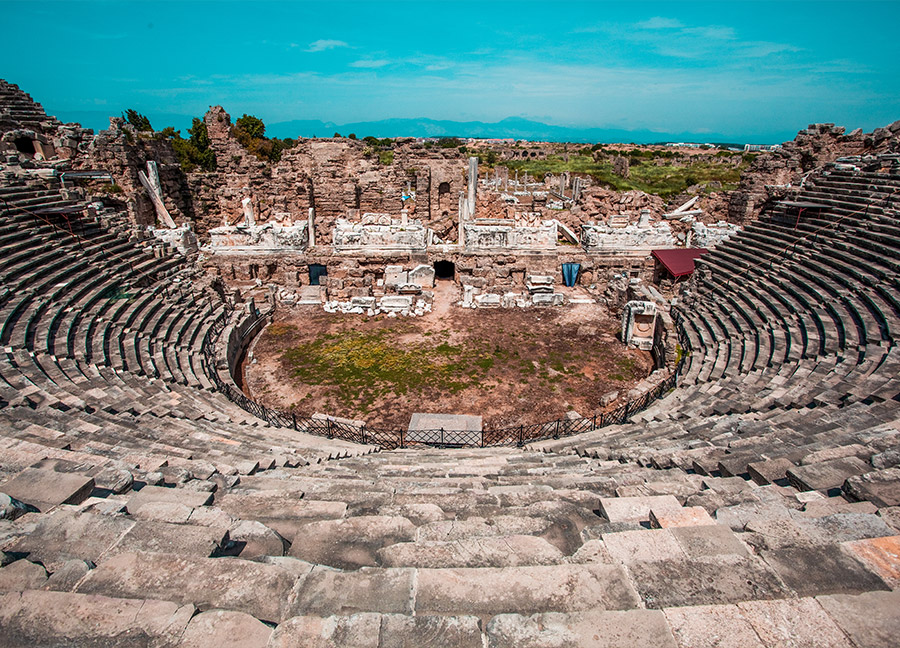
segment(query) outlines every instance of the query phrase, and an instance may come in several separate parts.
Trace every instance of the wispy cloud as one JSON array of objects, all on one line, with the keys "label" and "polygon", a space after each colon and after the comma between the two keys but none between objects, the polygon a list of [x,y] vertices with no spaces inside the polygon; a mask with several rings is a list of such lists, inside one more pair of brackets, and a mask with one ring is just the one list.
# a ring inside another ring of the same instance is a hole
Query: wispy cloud
[{"label": "wispy cloud", "polygon": [[380,68],[389,65],[391,61],[384,59],[362,59],[364,60],[359,60],[349,63],[350,67],[371,69]]},{"label": "wispy cloud", "polygon": [[727,56],[748,59],[762,58],[774,54],[800,51],[797,47],[790,44],[755,40],[742,40],[733,27],[720,25],[691,26],[672,18],[658,16],[632,24],[633,29],[627,32],[627,39],[643,44],[651,48],[658,54],[672,58],[720,60]]},{"label": "wispy cloud", "polygon": [[305,51],[308,52],[320,52],[340,48],[348,48],[350,47],[348,43],[342,40],[324,39],[320,39],[310,43],[308,47]]}]

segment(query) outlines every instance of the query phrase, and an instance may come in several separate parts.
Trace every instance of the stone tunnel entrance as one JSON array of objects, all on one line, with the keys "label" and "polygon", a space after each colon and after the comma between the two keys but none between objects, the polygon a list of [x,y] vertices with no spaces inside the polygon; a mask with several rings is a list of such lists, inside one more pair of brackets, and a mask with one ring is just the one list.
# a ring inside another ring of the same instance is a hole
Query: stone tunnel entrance
[{"label": "stone tunnel entrance", "polygon": [[440,280],[455,280],[455,265],[453,262],[444,260],[445,261],[437,261],[434,263],[435,279]]}]

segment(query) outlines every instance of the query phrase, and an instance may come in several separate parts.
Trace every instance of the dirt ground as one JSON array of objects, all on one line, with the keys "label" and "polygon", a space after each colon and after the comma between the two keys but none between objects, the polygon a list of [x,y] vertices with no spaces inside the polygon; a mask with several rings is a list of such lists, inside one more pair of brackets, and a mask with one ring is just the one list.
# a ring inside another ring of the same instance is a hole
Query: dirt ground
[{"label": "dirt ground", "polygon": [[366,421],[372,427],[406,427],[413,412],[482,415],[485,428],[537,423],[558,418],[572,409],[585,416],[600,411],[600,396],[617,390],[623,400],[627,391],[652,371],[651,354],[626,348],[615,338],[620,322],[605,316],[605,310],[595,304],[575,304],[559,308],[527,309],[464,309],[451,305],[453,287],[437,288],[434,311],[418,318],[329,314],[314,305],[279,311],[274,322],[265,329],[251,350],[253,360],[245,363],[245,391],[264,405],[307,415],[319,412]]}]

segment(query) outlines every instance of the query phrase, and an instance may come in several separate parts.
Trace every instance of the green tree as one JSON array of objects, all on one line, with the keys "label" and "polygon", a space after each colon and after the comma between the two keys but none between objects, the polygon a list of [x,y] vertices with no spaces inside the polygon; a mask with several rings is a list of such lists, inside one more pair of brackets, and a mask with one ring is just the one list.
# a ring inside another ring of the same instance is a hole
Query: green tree
[{"label": "green tree", "polygon": [[149,119],[144,115],[133,109],[127,109],[122,116],[128,123],[134,126],[137,131],[146,132],[152,132],[153,130]]},{"label": "green tree", "polygon": [[236,128],[245,133],[249,138],[260,139],[265,137],[265,126],[262,120],[256,117],[245,114],[236,120]]},{"label": "green tree", "polygon": [[198,118],[193,118],[191,129],[188,129],[189,139],[185,140],[181,137],[180,132],[171,127],[165,129],[161,132],[171,138],[173,148],[183,169],[187,172],[195,171],[199,168],[209,172],[217,169],[217,160],[214,152],[210,147],[210,141],[205,123]]}]

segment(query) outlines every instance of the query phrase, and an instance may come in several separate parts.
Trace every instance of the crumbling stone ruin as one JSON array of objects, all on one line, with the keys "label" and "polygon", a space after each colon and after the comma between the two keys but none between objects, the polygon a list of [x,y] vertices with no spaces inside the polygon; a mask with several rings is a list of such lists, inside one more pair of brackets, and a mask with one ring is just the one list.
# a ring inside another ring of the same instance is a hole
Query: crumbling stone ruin
[{"label": "crumbling stone ruin", "polygon": [[[214,174],[182,174],[155,140],[144,141],[121,123],[97,135],[52,119],[14,85],[1,82],[0,102],[0,644],[96,646],[374,646],[429,645],[451,647],[786,645],[893,647],[900,628],[900,360],[896,339],[900,330],[900,166],[896,130],[861,136],[815,127],[778,152],[762,153],[750,176],[783,164],[806,177],[782,176],[793,188],[782,198],[739,200],[759,185],[749,178],[738,194],[743,228],[698,260],[694,275],[673,302],[588,250],[559,240],[554,250],[462,250],[433,207],[407,212],[444,241],[417,252],[333,251],[327,233],[352,209],[398,217],[407,166],[378,171],[353,156],[357,143],[302,142],[279,169],[226,159]],[[380,431],[324,413],[300,419],[262,408],[242,394],[237,370],[247,344],[266,323],[270,305],[234,290],[236,277],[280,282],[293,271],[332,302],[342,291],[372,289],[350,299],[409,298],[414,309],[435,281],[457,281],[474,301],[502,301],[510,285],[553,301],[574,268],[559,269],[567,261],[582,264],[578,290],[622,286],[625,342],[658,344],[651,330],[666,329],[678,345],[669,351],[670,379],[621,408],[490,435],[467,417],[465,430]],[[160,213],[139,178],[149,160],[158,163],[160,200],[177,225],[192,224],[202,246],[210,229],[246,218],[240,202],[249,197],[254,227],[281,223],[275,209],[301,223],[314,208],[315,238],[281,256],[269,243],[260,253],[185,255],[143,229]],[[441,154],[421,177],[444,178],[463,194],[467,163]],[[824,163],[788,163],[818,140],[856,147]],[[225,152],[227,134],[214,111],[209,133]],[[649,224],[661,222],[683,202],[650,213]],[[477,440],[465,447],[443,448],[439,439]],[[381,178],[386,196],[364,199]]]}]

